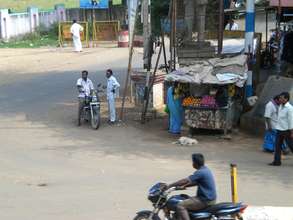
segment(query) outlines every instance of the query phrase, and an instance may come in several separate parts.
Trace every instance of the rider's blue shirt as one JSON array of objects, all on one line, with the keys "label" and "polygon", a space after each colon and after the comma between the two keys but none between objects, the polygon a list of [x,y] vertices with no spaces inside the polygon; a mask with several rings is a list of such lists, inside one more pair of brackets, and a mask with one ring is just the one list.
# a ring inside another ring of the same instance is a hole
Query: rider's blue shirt
[{"label": "rider's blue shirt", "polygon": [[214,178],[212,173],[210,169],[205,166],[203,166],[198,170],[194,172],[195,173],[188,177],[192,183],[197,185],[198,186],[197,195],[201,200],[207,202],[216,200],[217,195],[216,194],[216,188]]}]

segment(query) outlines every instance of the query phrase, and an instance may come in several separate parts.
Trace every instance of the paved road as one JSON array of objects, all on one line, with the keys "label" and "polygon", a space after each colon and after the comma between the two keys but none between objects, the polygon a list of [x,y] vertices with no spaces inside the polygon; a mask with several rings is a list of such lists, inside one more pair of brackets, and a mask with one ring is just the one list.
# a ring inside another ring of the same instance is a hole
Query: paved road
[{"label": "paved road", "polygon": [[[283,167],[269,167],[265,164],[271,161],[272,155],[262,153],[259,149],[262,140],[242,134],[235,134],[232,141],[219,140],[219,134],[197,135],[200,144],[194,147],[181,147],[171,144],[175,139],[164,130],[165,121],[161,119],[143,126],[133,121],[135,114],[128,114],[128,121],[112,128],[104,123],[98,131],[93,131],[86,125],[79,128],[75,126],[76,110],[76,90],[74,85],[80,71],[85,68],[89,70],[94,81],[105,83],[104,70],[110,67],[113,68],[119,80],[123,83],[127,65],[127,49],[104,49],[98,48],[79,55],[57,50],[4,51],[0,63],[4,67],[0,71],[0,137],[1,141],[0,156],[0,219],[18,220],[22,219],[26,220],[35,219],[86,220],[95,219],[104,220],[108,219],[115,220],[130,219],[139,208],[151,208],[145,197],[149,186],[159,180],[169,182],[188,175],[192,172],[189,159],[191,152],[202,152],[207,156],[208,164],[215,172],[220,201],[230,200],[229,165],[232,161],[239,165],[239,198],[252,205],[269,205],[288,206],[292,205],[293,191],[293,161],[292,155],[286,159]],[[138,68],[141,54],[136,54],[134,63]],[[103,114],[107,112],[103,104]],[[107,121],[105,116],[103,122]],[[23,52],[26,56],[22,57]]]}]

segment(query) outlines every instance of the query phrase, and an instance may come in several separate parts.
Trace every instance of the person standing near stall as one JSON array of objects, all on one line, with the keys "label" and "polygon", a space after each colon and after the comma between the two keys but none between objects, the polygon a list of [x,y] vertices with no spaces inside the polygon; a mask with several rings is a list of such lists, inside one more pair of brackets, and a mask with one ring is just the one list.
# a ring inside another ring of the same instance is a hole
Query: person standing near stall
[{"label": "person standing near stall", "polygon": [[[265,113],[264,113],[266,132],[265,134],[263,148],[265,151],[274,152],[275,148],[275,144],[277,132],[276,127],[277,127],[278,119],[278,107],[279,109],[281,103],[280,100],[280,95],[277,95],[270,101],[266,104],[265,109]],[[284,155],[289,154],[289,150],[286,148],[286,144],[282,144],[282,150]]]},{"label": "person standing near stall", "polygon": [[169,88],[167,92],[167,105],[169,112],[169,132],[173,134],[180,134],[181,132],[181,128],[183,121],[183,113],[182,100],[180,96],[179,86],[178,82],[175,82],[174,85]]},{"label": "person standing near stall", "polygon": [[110,69],[109,68],[106,72],[107,84],[107,95],[108,105],[109,117],[109,121],[108,119],[109,124],[114,124],[116,121],[116,115],[115,98],[119,95],[117,95],[120,85],[117,80],[113,75],[113,71]]},{"label": "person standing near stall", "polygon": [[285,93],[280,94],[280,100],[281,104],[278,109],[278,118],[276,126],[277,134],[275,148],[274,161],[268,165],[275,166],[280,166],[281,164],[281,147],[285,139],[288,145],[288,146],[291,150],[293,153],[293,107],[289,102],[290,98],[290,94],[287,92],[283,92]]},{"label": "person standing near stall", "polygon": [[235,31],[239,30],[239,27],[237,23],[235,23],[235,21],[231,18],[225,28],[225,30],[231,31]]}]

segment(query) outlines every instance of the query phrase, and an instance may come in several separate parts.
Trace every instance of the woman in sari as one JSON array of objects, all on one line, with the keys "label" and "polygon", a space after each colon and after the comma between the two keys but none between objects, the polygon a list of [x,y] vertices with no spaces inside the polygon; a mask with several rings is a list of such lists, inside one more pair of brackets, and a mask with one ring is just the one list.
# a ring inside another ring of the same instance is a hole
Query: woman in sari
[{"label": "woman in sari", "polygon": [[169,132],[173,134],[180,134],[181,132],[181,128],[183,121],[183,112],[182,101],[180,95],[178,94],[179,92],[178,83],[176,82],[175,81],[174,85],[169,88],[167,92],[167,104],[169,112]]}]

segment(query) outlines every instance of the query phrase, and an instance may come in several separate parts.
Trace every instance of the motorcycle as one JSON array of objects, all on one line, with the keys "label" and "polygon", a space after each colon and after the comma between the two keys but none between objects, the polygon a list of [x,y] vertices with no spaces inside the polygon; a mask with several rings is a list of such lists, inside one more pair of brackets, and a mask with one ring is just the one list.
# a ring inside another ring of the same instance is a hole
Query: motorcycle
[{"label": "motorcycle", "polygon": [[[91,95],[89,96],[85,96],[85,105],[82,110],[79,116],[80,117],[79,120],[90,121],[91,125],[92,128],[96,130],[99,128],[100,124],[100,110],[101,104],[98,93],[100,92],[99,88],[98,90],[93,91]],[[98,89],[100,86],[101,85],[98,85]]]},{"label": "motorcycle", "polygon": [[[178,218],[176,211],[176,207],[178,203],[189,198],[189,196],[184,194],[169,196],[172,192],[184,189],[173,187],[167,190],[164,189],[165,183],[156,183],[149,191],[148,198],[152,203],[154,208],[152,211],[148,210],[138,212],[134,219],[135,220],[162,220],[159,216],[160,212],[163,211],[164,220],[177,220]],[[247,205],[240,203],[232,203],[227,202],[209,206],[203,210],[195,211],[189,211],[190,219],[193,220],[243,220],[241,215],[247,207]]]}]

